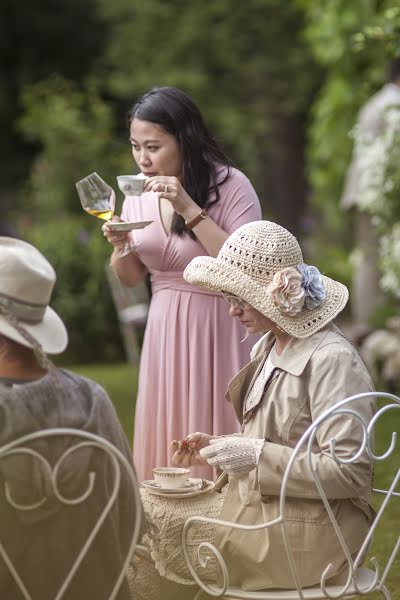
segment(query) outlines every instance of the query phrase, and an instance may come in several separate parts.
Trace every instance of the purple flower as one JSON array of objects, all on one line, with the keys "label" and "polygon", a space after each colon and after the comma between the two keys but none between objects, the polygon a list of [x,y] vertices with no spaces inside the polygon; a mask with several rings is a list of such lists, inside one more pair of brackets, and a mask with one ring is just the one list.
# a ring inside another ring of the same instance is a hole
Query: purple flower
[{"label": "purple flower", "polygon": [[322,276],[319,270],[314,266],[301,263],[296,267],[302,276],[301,286],[303,287],[305,294],[305,301],[306,307],[310,310],[318,307],[326,299],[326,291],[324,285]]}]

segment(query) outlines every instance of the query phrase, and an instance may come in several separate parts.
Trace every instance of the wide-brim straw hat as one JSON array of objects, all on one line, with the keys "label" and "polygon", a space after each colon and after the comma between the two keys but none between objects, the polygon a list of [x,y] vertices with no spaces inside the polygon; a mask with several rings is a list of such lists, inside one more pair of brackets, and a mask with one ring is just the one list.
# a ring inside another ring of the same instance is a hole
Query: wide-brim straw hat
[{"label": "wide-brim straw hat", "polygon": [[[32,245],[21,240],[5,237],[0,237],[0,334],[5,336],[29,348],[36,346],[25,338],[18,329],[28,332],[47,354],[57,354],[64,351],[68,343],[68,336],[64,323],[54,310],[49,305],[51,296],[56,279],[55,271],[45,257]],[[18,328],[12,323],[15,317],[18,322]]]},{"label": "wide-brim straw hat", "polygon": [[268,287],[276,273],[287,267],[296,267],[303,262],[303,255],[297,240],[289,231],[277,224],[269,221],[257,221],[240,226],[224,243],[217,257],[202,256],[194,258],[186,268],[183,275],[186,281],[216,291],[223,291],[237,296],[258,310],[291,336],[305,339],[322,328],[336,317],[344,308],[348,300],[348,291],[345,285],[321,274],[321,279],[326,293],[325,298],[319,306],[311,310],[304,305],[299,314],[292,316],[282,313],[274,302]]}]

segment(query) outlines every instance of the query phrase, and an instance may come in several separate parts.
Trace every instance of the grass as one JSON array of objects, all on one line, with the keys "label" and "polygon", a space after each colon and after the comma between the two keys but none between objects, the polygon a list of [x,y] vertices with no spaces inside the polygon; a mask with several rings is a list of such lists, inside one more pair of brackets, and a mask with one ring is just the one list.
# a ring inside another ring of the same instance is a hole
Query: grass
[{"label": "grass", "polygon": [[[130,366],[123,363],[116,365],[96,365],[73,367],[69,367],[69,369],[98,381],[107,391],[115,406],[121,422],[129,441],[132,441],[133,431],[134,411],[137,382],[137,371]],[[396,498],[390,505],[384,521],[376,536],[365,566],[370,567],[369,558],[375,555],[379,558],[381,566],[385,567],[385,559],[390,553],[400,533],[400,498]],[[400,409],[384,415],[376,434],[376,450],[379,455],[389,447],[392,432],[400,432]],[[395,451],[389,461],[378,461],[375,468],[374,487],[383,489],[388,487],[400,465],[400,451],[398,443]],[[398,556],[391,570],[387,585],[392,595],[392,600],[400,600],[400,556]],[[382,596],[377,593],[363,596],[369,600],[382,600]],[[374,501],[374,508],[378,508],[377,501],[382,501],[382,496],[377,496]]]},{"label": "grass", "polygon": [[[379,558],[381,566],[385,566],[385,562],[390,554],[400,534],[400,498],[396,498],[390,502],[382,524],[375,537],[369,557],[375,555]],[[376,433],[376,451],[379,456],[387,451],[390,446],[392,432],[400,432],[400,408],[388,412],[381,417]],[[400,450],[398,442],[389,460],[377,461],[375,465],[374,487],[380,489],[388,489],[399,469],[400,463]],[[400,570],[399,565],[400,557],[398,554],[397,559],[391,569],[387,584],[388,589],[392,594],[392,600],[400,600]],[[383,496],[374,495],[374,507],[376,511],[383,500]],[[371,600],[382,600],[382,595],[375,593],[364,596]],[[400,485],[398,485],[396,491],[400,494]],[[369,567],[368,558],[365,566]]]},{"label": "grass", "polygon": [[130,443],[132,442],[133,435],[134,413],[136,397],[137,383],[137,370],[127,364],[113,364],[111,365],[89,365],[66,367],[70,370],[90,378],[96,381],[104,387],[112,400],[123,428]]}]

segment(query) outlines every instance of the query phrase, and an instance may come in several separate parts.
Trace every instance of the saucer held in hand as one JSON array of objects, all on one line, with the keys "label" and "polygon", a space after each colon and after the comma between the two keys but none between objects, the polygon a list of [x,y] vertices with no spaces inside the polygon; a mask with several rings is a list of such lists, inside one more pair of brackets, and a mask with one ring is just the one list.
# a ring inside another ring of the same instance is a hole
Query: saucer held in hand
[{"label": "saucer held in hand", "polygon": [[152,221],[126,222],[122,221],[118,222],[119,221],[108,221],[108,225],[113,231],[122,232],[131,231],[137,229],[142,229],[154,222]]}]

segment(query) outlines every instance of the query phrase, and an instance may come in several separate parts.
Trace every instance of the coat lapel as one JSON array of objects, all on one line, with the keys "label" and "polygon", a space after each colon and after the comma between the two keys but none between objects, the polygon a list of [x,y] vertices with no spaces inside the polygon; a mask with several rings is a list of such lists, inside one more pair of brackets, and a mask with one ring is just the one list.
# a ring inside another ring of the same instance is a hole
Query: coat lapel
[{"label": "coat lapel", "polygon": [[227,400],[231,402],[236,414],[238,420],[242,424],[243,416],[242,405],[246,394],[242,394],[243,390],[247,393],[250,388],[251,390],[251,385],[254,378],[258,372],[263,360],[264,355],[260,355],[245,366],[231,381],[228,386],[228,390],[225,396]]}]

